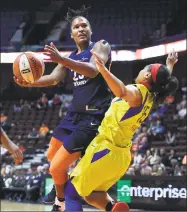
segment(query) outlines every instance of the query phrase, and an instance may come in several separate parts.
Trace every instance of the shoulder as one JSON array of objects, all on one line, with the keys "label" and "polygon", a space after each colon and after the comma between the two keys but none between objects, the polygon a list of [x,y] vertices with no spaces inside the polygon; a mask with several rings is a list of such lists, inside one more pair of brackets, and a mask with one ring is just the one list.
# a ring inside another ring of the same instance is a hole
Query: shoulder
[{"label": "shoulder", "polygon": [[126,88],[132,92],[139,93],[141,93],[141,89],[136,85],[138,84],[130,84],[125,86],[127,87]]},{"label": "shoulder", "polygon": [[103,50],[101,49],[111,51],[111,49],[110,45],[107,41],[102,39],[102,40],[97,41],[94,45],[93,48],[94,50],[97,49]]},{"label": "shoulder", "polygon": [[104,40],[99,40],[101,41],[97,41],[93,47],[92,50],[98,54],[105,63],[107,62],[110,57],[111,59],[111,48],[108,42]]},{"label": "shoulder", "polygon": [[151,94],[147,87],[142,84],[135,84],[131,86],[137,87],[135,88],[138,90],[142,97],[142,102],[144,102],[146,98],[147,100],[148,96],[152,95]]},{"label": "shoulder", "polygon": [[141,105],[142,103],[142,98],[143,96],[141,92],[136,85],[137,84],[130,84],[124,87],[126,87],[126,95],[123,97],[122,98],[126,100],[128,103],[130,107],[137,107]]},{"label": "shoulder", "polygon": [[100,40],[95,43],[96,44],[101,45],[110,46],[109,42],[103,39]]},{"label": "shoulder", "polygon": [[147,88],[147,87],[142,84],[129,84],[131,85],[126,85],[129,87],[133,89],[137,90],[141,93],[144,93],[149,92]]}]

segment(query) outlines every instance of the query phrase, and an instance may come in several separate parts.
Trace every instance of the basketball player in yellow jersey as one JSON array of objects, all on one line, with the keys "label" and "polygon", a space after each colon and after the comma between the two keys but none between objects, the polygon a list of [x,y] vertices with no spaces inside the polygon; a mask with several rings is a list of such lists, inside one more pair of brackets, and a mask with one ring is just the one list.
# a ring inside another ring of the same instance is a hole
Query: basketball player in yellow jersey
[{"label": "basketball player in yellow jersey", "polygon": [[[98,130],[98,134],[88,147],[84,156],[75,168],[71,174],[71,182],[79,195],[83,197],[88,203],[102,210],[111,211],[129,211],[128,204],[121,202],[113,202],[112,198],[107,194],[107,190],[114,184],[124,175],[130,164],[131,158],[130,148],[132,138],[136,130],[148,116],[155,101],[163,101],[165,97],[175,91],[178,86],[178,81],[175,77],[171,77],[171,72],[175,63],[177,62],[177,54],[174,52],[169,55],[167,59],[167,67],[161,64],[152,64],[147,66],[141,71],[136,79],[136,84],[128,85],[126,86],[110,72],[108,71],[100,57],[96,53],[92,52],[95,57],[96,64],[99,71],[108,84],[113,93],[117,96],[113,101],[104,118]],[[65,196],[69,197],[71,192],[67,185]],[[66,208],[67,212],[73,209],[67,204]]]}]

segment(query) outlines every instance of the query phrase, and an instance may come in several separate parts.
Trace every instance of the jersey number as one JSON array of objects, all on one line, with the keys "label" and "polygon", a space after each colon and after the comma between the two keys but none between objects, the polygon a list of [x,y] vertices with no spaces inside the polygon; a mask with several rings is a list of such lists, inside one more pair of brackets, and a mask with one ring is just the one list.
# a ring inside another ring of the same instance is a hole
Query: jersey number
[{"label": "jersey number", "polygon": [[150,107],[149,106],[145,106],[143,109],[141,117],[136,121],[140,124],[145,120],[145,119],[148,115],[148,111]]},{"label": "jersey number", "polygon": [[73,80],[76,81],[80,79],[80,80],[84,78],[84,75],[79,74],[76,72],[74,72],[74,75]]}]

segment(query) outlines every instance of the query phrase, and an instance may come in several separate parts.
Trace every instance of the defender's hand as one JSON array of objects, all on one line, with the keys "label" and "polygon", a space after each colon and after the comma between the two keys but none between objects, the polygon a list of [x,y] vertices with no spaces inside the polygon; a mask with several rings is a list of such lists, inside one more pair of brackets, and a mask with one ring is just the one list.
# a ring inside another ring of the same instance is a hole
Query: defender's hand
[{"label": "defender's hand", "polygon": [[92,55],[93,54],[96,64],[97,69],[99,72],[108,71],[108,70],[105,66],[104,62],[98,54],[92,50],[91,51]]}]

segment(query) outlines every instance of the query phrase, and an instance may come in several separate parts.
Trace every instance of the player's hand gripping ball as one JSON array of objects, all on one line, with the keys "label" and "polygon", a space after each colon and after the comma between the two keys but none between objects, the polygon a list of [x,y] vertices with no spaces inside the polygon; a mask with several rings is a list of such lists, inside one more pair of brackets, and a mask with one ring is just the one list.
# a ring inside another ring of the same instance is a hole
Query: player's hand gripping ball
[{"label": "player's hand gripping ball", "polygon": [[33,83],[39,79],[44,73],[45,67],[43,59],[38,55],[32,52],[25,52],[21,54],[15,59],[15,60],[13,64],[13,73],[16,79],[21,82],[24,81],[28,83]]}]

